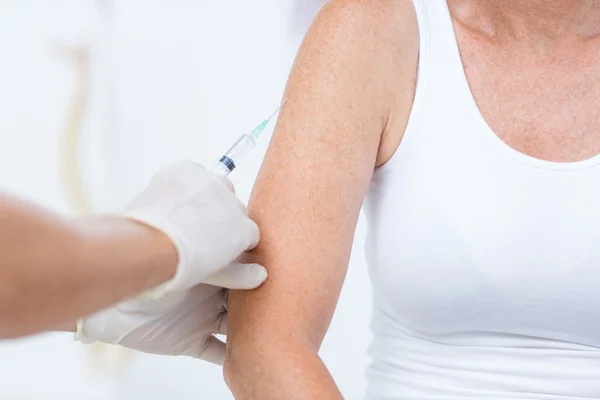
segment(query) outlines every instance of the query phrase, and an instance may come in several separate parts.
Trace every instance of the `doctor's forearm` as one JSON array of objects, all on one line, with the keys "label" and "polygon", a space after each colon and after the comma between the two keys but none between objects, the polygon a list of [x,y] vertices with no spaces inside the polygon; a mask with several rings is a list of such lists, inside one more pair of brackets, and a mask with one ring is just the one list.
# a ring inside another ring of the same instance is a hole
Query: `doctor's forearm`
[{"label": "doctor's forearm", "polygon": [[171,242],[162,234],[138,223],[121,218],[87,218],[76,220],[65,219],[9,196],[0,195],[0,339],[27,335],[71,325],[73,321],[168,280],[176,273],[177,253]]}]

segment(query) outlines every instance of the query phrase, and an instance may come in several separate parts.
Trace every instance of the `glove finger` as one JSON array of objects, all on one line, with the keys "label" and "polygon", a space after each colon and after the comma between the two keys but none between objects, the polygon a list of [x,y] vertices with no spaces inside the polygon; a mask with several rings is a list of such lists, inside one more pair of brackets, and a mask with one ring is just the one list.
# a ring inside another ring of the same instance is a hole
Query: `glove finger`
[{"label": "glove finger", "polygon": [[179,160],[178,163],[193,165],[193,166],[198,168],[202,170],[207,170],[207,168],[202,164],[198,162],[187,159],[181,159],[183,160]]},{"label": "glove finger", "polygon": [[213,177],[224,185],[234,194],[236,193],[235,187],[232,181],[227,177],[219,175],[215,173],[213,173]]},{"label": "glove finger", "polygon": [[222,183],[231,191],[235,194],[235,188],[232,182],[228,178],[214,173],[206,168],[203,164],[193,161],[186,159],[177,162],[183,165],[189,165],[198,168],[198,172],[205,174],[208,173],[212,173],[213,178],[215,178]]},{"label": "glove finger", "polygon": [[229,178],[218,175],[217,174],[217,179],[223,183],[233,194],[237,194],[236,193],[235,187],[233,183]]},{"label": "glove finger", "polygon": [[238,262],[232,262],[227,267],[205,279],[204,283],[215,286],[231,289],[253,289],[258,287],[267,279],[267,272],[265,268],[258,264],[242,264]]},{"label": "glove finger", "polygon": [[199,359],[200,358],[211,363],[218,365],[223,366],[226,354],[226,345],[216,337],[211,335],[208,341],[207,345],[200,355]]},{"label": "glove finger", "polygon": [[217,331],[218,334],[227,335],[228,321],[228,314],[227,312],[223,312],[220,317],[220,319]]},{"label": "glove finger", "polygon": [[181,162],[186,162],[191,164],[203,170],[207,170],[207,168],[202,164],[198,162],[187,159],[183,159],[185,160],[181,160]]},{"label": "glove finger", "polygon": [[257,225],[254,221],[250,220],[249,227],[249,232],[248,234],[249,238],[249,242],[246,251],[250,251],[254,249],[258,244],[260,240],[260,233],[259,229]]}]

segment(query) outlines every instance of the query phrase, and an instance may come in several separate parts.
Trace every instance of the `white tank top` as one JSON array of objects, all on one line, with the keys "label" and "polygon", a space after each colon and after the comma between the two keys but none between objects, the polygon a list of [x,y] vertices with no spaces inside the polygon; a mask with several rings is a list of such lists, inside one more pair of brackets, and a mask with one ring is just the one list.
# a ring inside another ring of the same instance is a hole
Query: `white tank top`
[{"label": "white tank top", "polygon": [[366,250],[374,292],[372,327],[374,339],[369,351],[372,361],[368,371],[368,400],[406,399],[425,400],[600,399],[600,155],[581,162],[559,163],[540,160],[514,150],[495,135],[479,112],[467,84],[446,0],[414,0],[420,32],[419,71],[414,105],[402,143],[390,161],[375,171],[364,206],[369,223]]}]

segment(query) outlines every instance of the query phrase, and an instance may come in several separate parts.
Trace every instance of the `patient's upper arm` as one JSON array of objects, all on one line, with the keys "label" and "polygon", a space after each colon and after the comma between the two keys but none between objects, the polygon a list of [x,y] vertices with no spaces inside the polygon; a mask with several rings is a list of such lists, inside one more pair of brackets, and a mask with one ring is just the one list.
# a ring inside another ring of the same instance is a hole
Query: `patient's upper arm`
[{"label": "patient's upper arm", "polygon": [[320,345],[331,320],[347,268],[355,229],[362,202],[375,165],[381,136],[388,125],[391,107],[396,98],[395,85],[401,74],[396,55],[399,45],[391,40],[402,28],[393,26],[388,15],[390,4],[398,1],[334,0],[327,4],[315,20],[297,56],[284,96],[291,98],[282,111],[250,201],[250,215],[260,226],[261,242],[250,257],[268,268],[269,278],[262,287],[254,291],[232,293],[230,300],[229,335],[228,342],[234,349],[258,338],[269,341],[291,338],[302,341],[316,350]]}]

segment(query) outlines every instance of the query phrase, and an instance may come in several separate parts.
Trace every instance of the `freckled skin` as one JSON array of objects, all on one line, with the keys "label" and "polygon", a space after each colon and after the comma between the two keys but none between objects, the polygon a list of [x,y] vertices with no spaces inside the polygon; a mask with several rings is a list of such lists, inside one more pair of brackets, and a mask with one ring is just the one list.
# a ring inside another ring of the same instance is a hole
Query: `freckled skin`
[{"label": "freckled skin", "polygon": [[[536,16],[533,12],[511,19],[494,18],[495,7],[474,6],[472,1],[450,0],[449,4],[467,78],[477,104],[482,114],[494,132],[510,146],[523,153],[545,160],[560,162],[580,161],[600,153],[600,37],[600,1],[566,1],[551,15]],[[549,18],[557,16],[563,17],[556,23],[544,21],[543,17]],[[547,36],[543,31],[553,27],[559,34]],[[481,20],[487,21],[488,29],[481,29]],[[531,8],[536,4],[525,4]],[[588,16],[583,20],[582,12]]]},{"label": "freckled skin", "polygon": [[[250,201],[250,215],[261,228],[261,243],[248,257],[268,267],[269,280],[256,291],[230,293],[228,355],[224,372],[227,383],[237,399],[334,399],[342,397],[317,352],[330,323],[344,279],[359,211],[374,168],[386,162],[393,155],[402,138],[414,97],[418,58],[418,28],[412,0],[331,0],[324,6],[309,31],[295,61],[284,96],[291,98],[282,111]],[[581,18],[599,15],[594,4],[584,9],[580,0],[546,0],[557,8],[544,11],[542,24],[537,14],[541,0],[511,0],[495,1],[449,0],[469,83],[485,118],[501,139],[517,150],[553,161],[576,161],[600,152],[600,119],[598,115],[600,92],[600,74],[579,97],[569,98],[572,88],[584,86],[584,72],[600,67],[600,46],[594,34],[584,35],[585,29],[599,26]]]}]

